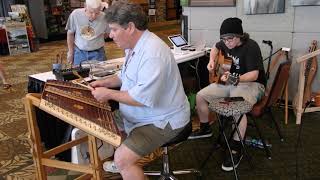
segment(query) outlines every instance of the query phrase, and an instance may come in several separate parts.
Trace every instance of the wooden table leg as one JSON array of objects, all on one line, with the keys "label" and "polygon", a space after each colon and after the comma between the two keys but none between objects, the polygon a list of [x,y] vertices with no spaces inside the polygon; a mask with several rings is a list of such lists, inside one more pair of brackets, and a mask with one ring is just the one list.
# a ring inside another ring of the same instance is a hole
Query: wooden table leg
[{"label": "wooden table leg", "polygon": [[29,134],[31,142],[31,151],[33,158],[36,171],[36,179],[39,180],[46,180],[47,178],[47,174],[45,168],[42,163],[41,158],[42,160],[43,151],[41,146],[40,131],[39,131],[36,119],[35,108],[34,103],[39,103],[36,98],[31,95],[30,95],[23,99],[25,105],[25,109],[27,117],[27,124],[29,132]]},{"label": "wooden table leg", "polygon": [[88,135],[89,138],[88,145],[90,156],[90,163],[94,171],[93,175],[93,179],[98,180],[102,180],[102,167],[98,152],[97,147],[96,138],[94,136],[90,135]]}]

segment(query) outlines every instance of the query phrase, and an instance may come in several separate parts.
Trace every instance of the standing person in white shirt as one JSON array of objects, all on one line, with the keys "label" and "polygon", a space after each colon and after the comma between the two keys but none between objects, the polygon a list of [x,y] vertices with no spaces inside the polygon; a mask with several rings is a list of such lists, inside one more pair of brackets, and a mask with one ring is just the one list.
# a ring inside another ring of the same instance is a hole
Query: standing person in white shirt
[{"label": "standing person in white shirt", "polygon": [[67,34],[67,42],[68,48],[67,59],[69,63],[75,66],[81,64],[81,62],[91,60],[95,60],[102,61],[106,60],[104,47],[105,41],[104,42],[105,37],[108,37],[108,26],[105,20],[105,14],[101,10],[102,7],[101,0],[86,0],[85,8],[75,9],[70,15],[66,26]]}]

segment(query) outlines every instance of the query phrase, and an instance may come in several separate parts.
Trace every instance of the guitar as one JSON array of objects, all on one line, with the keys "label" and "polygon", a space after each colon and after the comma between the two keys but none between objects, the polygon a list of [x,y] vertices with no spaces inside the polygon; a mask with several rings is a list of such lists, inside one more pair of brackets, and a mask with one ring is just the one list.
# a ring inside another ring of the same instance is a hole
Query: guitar
[{"label": "guitar", "polygon": [[[317,70],[317,61],[316,56],[306,60],[305,69],[304,77],[305,75],[304,91],[302,105],[303,109],[305,107],[307,102],[310,101],[312,94],[312,83],[315,77]],[[309,54],[317,49],[317,41],[315,40],[313,40],[310,47],[309,48]],[[293,106],[296,107],[297,107],[298,99],[299,94],[296,94],[293,100]]]},{"label": "guitar", "polygon": [[212,83],[216,83],[220,81],[220,78],[224,71],[225,71],[223,67],[231,65],[232,61],[231,59],[225,58],[225,57],[221,51],[222,50],[220,50],[217,56],[217,60],[216,64],[217,63],[214,70],[212,71],[214,72],[209,72],[209,82]]}]

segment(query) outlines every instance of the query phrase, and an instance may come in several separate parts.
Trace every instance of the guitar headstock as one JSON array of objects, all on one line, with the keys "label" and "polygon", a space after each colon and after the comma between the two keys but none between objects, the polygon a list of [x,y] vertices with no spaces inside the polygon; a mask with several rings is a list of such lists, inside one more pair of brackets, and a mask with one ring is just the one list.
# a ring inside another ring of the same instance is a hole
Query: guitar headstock
[{"label": "guitar headstock", "polygon": [[236,73],[233,73],[228,75],[227,84],[230,84],[234,86],[237,86],[240,80],[240,74]]}]

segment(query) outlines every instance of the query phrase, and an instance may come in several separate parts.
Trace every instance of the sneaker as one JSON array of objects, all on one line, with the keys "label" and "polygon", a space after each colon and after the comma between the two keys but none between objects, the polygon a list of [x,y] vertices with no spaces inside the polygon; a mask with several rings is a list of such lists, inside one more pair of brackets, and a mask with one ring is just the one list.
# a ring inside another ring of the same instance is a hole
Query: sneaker
[{"label": "sneaker", "polygon": [[198,129],[192,132],[188,138],[189,139],[196,139],[210,137],[213,135],[212,130],[211,128],[202,128]]},{"label": "sneaker", "polygon": [[[224,161],[222,165],[222,169],[225,171],[231,171],[233,170],[233,166],[229,151],[226,151],[226,153]],[[243,153],[237,152],[232,150],[232,154],[234,162],[234,167],[237,168],[240,163],[240,162],[243,157]]]},{"label": "sneaker", "polygon": [[104,171],[114,173],[119,173],[119,171],[116,166],[114,162],[115,161],[107,161],[103,163],[103,167]]}]

